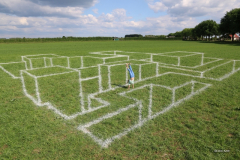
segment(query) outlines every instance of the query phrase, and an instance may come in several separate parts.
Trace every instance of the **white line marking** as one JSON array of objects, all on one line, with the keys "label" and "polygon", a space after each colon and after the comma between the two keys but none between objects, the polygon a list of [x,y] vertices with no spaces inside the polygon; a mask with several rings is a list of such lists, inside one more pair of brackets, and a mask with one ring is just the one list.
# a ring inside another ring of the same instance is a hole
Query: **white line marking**
[{"label": "white line marking", "polygon": [[23,72],[27,74],[33,78],[35,78],[37,77],[24,70],[20,70]]},{"label": "white line marking", "polygon": [[14,79],[19,79],[21,77],[17,77],[15,76],[11,73],[5,69],[1,66],[0,67],[1,69],[8,74]]},{"label": "white line marking", "polygon": [[40,93],[39,92],[38,81],[36,77],[34,78],[35,82],[35,86],[36,92],[37,100],[40,105],[41,102]]},{"label": "white line marking", "polygon": [[195,84],[193,80],[192,82],[191,93],[192,94],[194,94],[194,84]]},{"label": "white line marking", "polygon": [[202,72],[206,73],[204,72],[209,71],[216,68],[224,65],[232,62],[233,61],[228,61],[228,62],[218,65],[204,71]]},{"label": "white line marking", "polygon": [[205,64],[204,63],[203,60],[204,62],[204,53],[202,53],[201,65]]},{"label": "white line marking", "polygon": [[95,79],[100,77],[98,76],[93,76],[95,77],[82,78],[81,77],[81,81],[85,81]]},{"label": "white line marking", "polygon": [[152,94],[153,86],[151,83],[150,87],[149,96],[149,102],[148,113],[148,117],[149,119],[152,115]]},{"label": "white line marking", "polygon": [[3,64],[12,64],[21,63],[23,62],[10,62],[8,63],[0,63],[0,65]]},{"label": "white line marking", "polygon": [[40,56],[48,55],[59,56],[55,54],[38,54],[36,55],[25,55],[25,57],[29,57]]},{"label": "white line marking", "polygon": [[80,101],[81,107],[81,111],[84,112],[85,111],[84,104],[84,99],[82,89],[81,76],[81,71],[79,71],[79,91],[80,91],[79,95],[81,100]]},{"label": "white line marking", "polygon": [[98,65],[98,69],[99,81],[99,92],[102,92],[103,88],[102,86],[102,82],[101,69],[101,65]]},{"label": "white line marking", "polygon": [[139,65],[139,81],[141,81],[141,65]]},{"label": "white line marking", "polygon": [[110,67],[112,66],[108,66],[108,81],[109,89],[113,88],[111,86],[111,74]]},{"label": "white line marking", "polygon": [[82,69],[84,65],[83,62],[83,56],[81,56],[81,67]]},{"label": "white line marking", "polygon": [[233,62],[233,70],[232,70],[234,73],[235,69],[236,61],[234,59]]},{"label": "white line marking", "polygon": [[51,67],[53,67],[53,62],[51,57],[50,60]]},{"label": "white line marking", "polygon": [[30,63],[30,69],[33,69],[33,67],[31,59],[28,59]]},{"label": "white line marking", "polygon": [[[108,114],[90,122],[83,125],[81,125],[76,129],[81,130],[86,134],[87,134],[94,139],[93,140],[101,146],[105,148],[106,148],[116,139],[118,139],[125,135],[131,131],[142,126],[144,123],[156,117],[161,114],[165,113],[166,112],[175,106],[179,105],[179,104],[195,95],[204,90],[210,86],[212,86],[209,84],[205,84],[205,87],[204,87],[197,91],[176,102],[171,104],[162,111],[159,112],[142,120],[141,113],[142,106],[140,105],[142,104],[141,101],[139,101],[131,106],[129,105],[128,107],[120,109],[118,111]],[[139,108],[139,119],[138,123],[126,129],[122,132],[116,135],[105,140],[100,139],[94,135],[88,130],[85,128],[91,127],[91,126],[99,123],[106,119],[110,118],[121,113],[122,112],[129,110],[129,109],[134,107],[136,106],[139,105],[138,110]],[[190,81],[192,82],[187,82],[190,83],[199,83],[195,81]],[[143,85],[146,86],[151,86],[154,84],[149,84],[151,85]],[[151,113],[150,107],[149,110]],[[184,83],[182,86],[185,85]],[[128,98],[132,99],[131,97]],[[121,94],[119,95],[124,95],[122,94]]]},{"label": "white line marking", "polygon": [[39,76],[35,76],[38,78],[47,77],[52,76],[65,74],[70,73],[77,72],[75,71],[70,71],[68,72],[63,72],[55,74],[51,74]]},{"label": "white line marking", "polygon": [[156,63],[156,76],[158,76],[159,72],[159,65],[160,64]]},{"label": "white line marking", "polygon": [[70,64],[69,57],[67,57],[68,67],[66,68],[70,68]]},{"label": "white line marking", "polygon": [[26,88],[23,75],[22,76],[23,71],[20,71],[22,85],[23,91],[26,97],[27,97],[31,100],[38,106],[42,105],[39,103],[38,102],[34,97],[29,94],[28,93],[26,89]]},{"label": "white line marking", "polygon": [[104,116],[97,119],[84,125],[79,126],[78,128],[83,128],[81,127],[87,128],[104,120],[112,117],[121,113],[122,112],[126,111],[131,108],[135,107],[137,104],[130,104],[132,105],[128,105],[126,108],[122,108],[118,110],[115,112],[109,113],[105,115]]},{"label": "white line marking", "polygon": [[44,57],[44,66],[47,67],[46,61],[46,57]]},{"label": "white line marking", "polygon": [[[108,67],[108,81],[109,89],[103,91],[102,86],[101,63],[95,66],[83,67],[83,60],[83,56],[81,56],[81,65],[80,69],[92,68],[93,67],[98,67],[98,76],[91,77],[85,78],[81,78],[81,70],[73,69],[69,72],[65,72],[54,74],[50,74],[43,76],[37,76],[33,75],[26,71],[28,68],[27,63],[25,59],[29,61],[30,66],[31,70],[35,70],[41,68],[49,68],[46,63],[46,59],[50,59],[51,67],[55,66],[58,67],[69,69],[71,64],[69,59],[73,57],[53,55],[59,58],[67,58],[67,67],[60,66],[58,65],[54,65],[52,61],[52,57],[28,58],[32,56],[21,56],[22,60],[25,64],[26,70],[20,70],[20,77],[16,77],[11,73],[5,69],[1,65],[0,68],[5,72],[9,74],[13,78],[20,78],[21,80],[24,94],[38,106],[46,106],[57,114],[66,119],[72,119],[85,114],[90,113],[104,107],[110,105],[110,103],[99,98],[95,98],[96,95],[107,92],[112,91],[120,87],[118,86],[112,88],[111,83],[111,66],[115,66],[122,65],[124,61],[116,61],[122,64],[103,65]],[[105,115],[99,118],[78,127],[78,129],[89,135],[91,137],[100,145],[103,147],[106,147],[114,141],[115,139],[120,138],[128,133],[134,129],[140,127],[149,120],[154,118],[159,115],[164,113],[174,107],[209,87],[211,85],[209,84],[198,82],[192,80],[179,86],[176,86],[172,88],[170,87],[157,84],[152,84],[144,85],[140,87],[124,92],[118,94],[136,101],[136,103],[126,106],[114,112]],[[143,59],[135,61],[144,63],[149,62],[145,64],[135,64],[139,66],[139,80],[135,82],[136,84],[143,81],[164,75],[173,74],[198,78],[210,79],[211,80],[220,81],[230,76],[240,70],[240,68],[236,69],[236,61],[240,60],[232,60],[222,64],[213,67],[204,71],[196,71],[188,69],[181,68],[177,68],[166,66],[162,66],[163,63],[153,62],[153,55],[158,55],[170,57],[178,57],[178,65],[171,65],[173,66],[191,68],[195,68],[218,61],[223,60],[223,59],[209,57],[205,57],[207,59],[216,59],[210,62],[204,63],[204,57],[204,53],[192,52],[185,52],[188,53],[192,53],[194,54],[183,56],[175,56],[161,55],[162,53],[144,53],[146,54],[150,54],[150,58]],[[38,80],[38,78],[57,75],[62,74],[72,73],[73,72],[79,72],[79,94],[81,111],[73,114],[69,116],[63,113],[52,104],[48,102],[44,103],[41,102]],[[119,114],[133,107],[137,107],[139,111],[138,119],[138,123],[132,126],[121,133],[118,134],[105,140],[100,139],[94,135],[89,131],[86,128]],[[153,115],[152,110],[152,99],[153,95],[152,91],[154,86],[162,87],[168,89],[172,91],[172,104],[171,104],[161,112],[158,112]],[[127,96],[125,94],[145,87],[149,85],[150,89],[148,111],[149,113],[147,118],[142,118],[142,103],[140,100]],[[89,109],[85,110],[84,105],[84,94],[82,88],[82,81],[86,81],[97,78],[99,87],[98,92],[86,95],[88,103],[88,108]],[[229,63],[233,62],[233,67],[232,71],[219,78],[204,77],[205,72]],[[202,54],[201,64],[193,67],[185,66],[180,66],[180,57],[185,57],[192,56]],[[23,72],[34,78],[35,82],[35,86],[36,98],[27,93],[27,91],[24,80]],[[191,94],[182,99],[175,101],[175,90],[191,83]],[[141,75],[142,71],[141,67],[148,64],[156,64],[156,75],[142,79]],[[189,71],[193,73],[200,73],[199,77],[190,74],[186,74],[174,72],[168,72],[161,74],[158,73],[160,67],[181,70]],[[125,57],[129,60],[129,55],[117,55],[117,52],[123,52],[121,51],[112,51],[111,56],[114,54],[113,57],[107,57],[101,58],[97,57],[85,56],[84,57],[88,57],[102,59],[104,64],[105,59]],[[33,64],[32,59],[41,59],[44,58],[44,67],[33,68]],[[206,86],[194,92],[195,83],[200,83]],[[101,103],[102,105],[92,108],[91,102],[94,99]],[[11,62],[3,64],[8,64],[21,63],[23,62]],[[103,52],[96,52],[96,54],[104,55]],[[128,78],[128,72],[126,69],[126,81]],[[166,52],[171,53],[183,52],[185,51],[177,51],[173,52]],[[140,52],[125,52],[128,53],[142,53]],[[116,63],[115,61],[110,63]],[[169,65],[168,63],[163,65]],[[78,57],[80,56],[73,56]]]}]

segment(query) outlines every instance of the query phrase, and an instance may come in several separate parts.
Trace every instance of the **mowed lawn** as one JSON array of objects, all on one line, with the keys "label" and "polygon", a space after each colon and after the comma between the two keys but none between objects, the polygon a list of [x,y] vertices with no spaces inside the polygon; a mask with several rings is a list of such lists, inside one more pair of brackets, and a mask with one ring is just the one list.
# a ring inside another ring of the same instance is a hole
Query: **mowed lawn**
[{"label": "mowed lawn", "polygon": [[[60,117],[50,110],[45,107],[38,107],[29,99],[23,93],[21,83],[19,79],[13,79],[0,68],[0,159],[217,159],[215,160],[224,159],[240,159],[240,71],[221,81],[217,81],[196,79],[196,80],[212,84],[209,88],[176,107],[161,115],[147,122],[143,126],[132,131],[120,139],[116,140],[107,148],[103,148],[93,141],[91,137],[76,129],[80,123],[97,115],[92,114],[81,117],[76,120],[66,120]],[[55,54],[63,56],[87,56],[89,52],[93,52],[115,50],[135,52],[154,53],[159,53],[176,51],[199,52],[205,53],[205,57],[214,57],[229,60],[240,60],[240,43],[223,42],[215,43],[183,41],[103,41],[101,42],[62,42],[40,43],[20,43],[0,44],[0,63],[14,62],[21,61],[21,56],[25,55],[44,54]],[[89,128],[104,136],[112,130],[114,134],[118,127],[120,117],[111,122],[107,122],[109,127],[98,126]],[[123,102],[115,95],[117,94],[113,91],[101,96],[107,100],[109,100],[113,105],[123,103],[127,105],[129,102],[123,98]],[[180,82],[185,81],[183,76],[169,77],[171,84],[183,84]],[[137,113],[132,109],[132,115],[125,115],[131,121],[131,116]],[[117,92],[126,90],[126,88],[120,88]],[[167,83],[170,81],[166,80],[162,83]],[[186,80],[192,80],[188,76]],[[144,85],[145,81],[140,84]]]}]

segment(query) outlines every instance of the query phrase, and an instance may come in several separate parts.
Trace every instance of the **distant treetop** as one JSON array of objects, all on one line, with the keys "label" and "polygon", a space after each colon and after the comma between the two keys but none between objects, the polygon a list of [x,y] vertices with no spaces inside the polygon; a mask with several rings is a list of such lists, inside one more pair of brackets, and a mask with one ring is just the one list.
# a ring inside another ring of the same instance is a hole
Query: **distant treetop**
[{"label": "distant treetop", "polygon": [[126,37],[124,38],[129,37],[144,37],[140,34],[129,34],[124,36]]}]

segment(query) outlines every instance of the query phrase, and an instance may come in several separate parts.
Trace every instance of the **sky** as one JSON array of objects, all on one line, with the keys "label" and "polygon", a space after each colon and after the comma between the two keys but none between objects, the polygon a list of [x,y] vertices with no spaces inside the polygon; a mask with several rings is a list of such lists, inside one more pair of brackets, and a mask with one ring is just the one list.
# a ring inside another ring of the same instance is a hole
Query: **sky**
[{"label": "sky", "polygon": [[7,38],[24,37],[28,38],[73,36],[74,37],[94,37],[98,36],[111,37],[123,37],[127,34],[158,35],[167,35],[174,32],[183,30],[185,28],[192,28],[204,20],[214,20],[218,23],[220,23],[221,18],[229,11],[235,8],[240,8],[240,0],[0,0],[0,38]]}]

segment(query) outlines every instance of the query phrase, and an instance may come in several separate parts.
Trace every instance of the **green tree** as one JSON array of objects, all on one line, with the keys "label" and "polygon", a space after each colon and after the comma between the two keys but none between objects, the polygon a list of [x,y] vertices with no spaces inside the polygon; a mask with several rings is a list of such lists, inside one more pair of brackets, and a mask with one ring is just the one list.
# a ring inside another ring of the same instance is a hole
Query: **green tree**
[{"label": "green tree", "polygon": [[207,20],[203,22],[205,22],[205,33],[208,37],[210,40],[210,36],[217,35],[218,33],[218,25],[215,21],[211,20]]},{"label": "green tree", "polygon": [[194,31],[197,37],[202,37],[202,41],[203,40],[204,32],[203,27],[203,23],[199,23],[196,27],[195,25]]},{"label": "green tree", "polygon": [[182,32],[180,31],[178,31],[174,33],[174,36],[177,37],[182,37]]},{"label": "green tree", "polygon": [[192,28],[185,28],[184,30],[183,28],[182,34],[183,38],[188,39],[189,39],[190,36],[192,36]]},{"label": "green tree", "polygon": [[205,21],[204,21],[198,24],[194,29],[194,34],[199,37],[207,36],[208,38],[209,40],[211,36],[215,35],[215,36],[219,34],[219,26],[215,21],[211,20],[207,20]]},{"label": "green tree", "polygon": [[240,31],[240,8],[235,8],[237,9],[232,9],[231,11],[227,12],[223,18],[221,18],[220,26],[218,27],[220,27],[220,31],[223,35],[226,34],[231,34],[232,36],[232,41],[234,41],[234,37],[235,33],[239,33]]},{"label": "green tree", "polygon": [[155,37],[159,38],[166,38],[166,36],[164,35],[159,35]]},{"label": "green tree", "polygon": [[194,27],[192,30],[192,36],[194,40],[197,40],[197,36],[198,38],[196,30]]},{"label": "green tree", "polygon": [[171,36],[175,36],[174,33],[170,33],[166,36],[168,37]]}]

